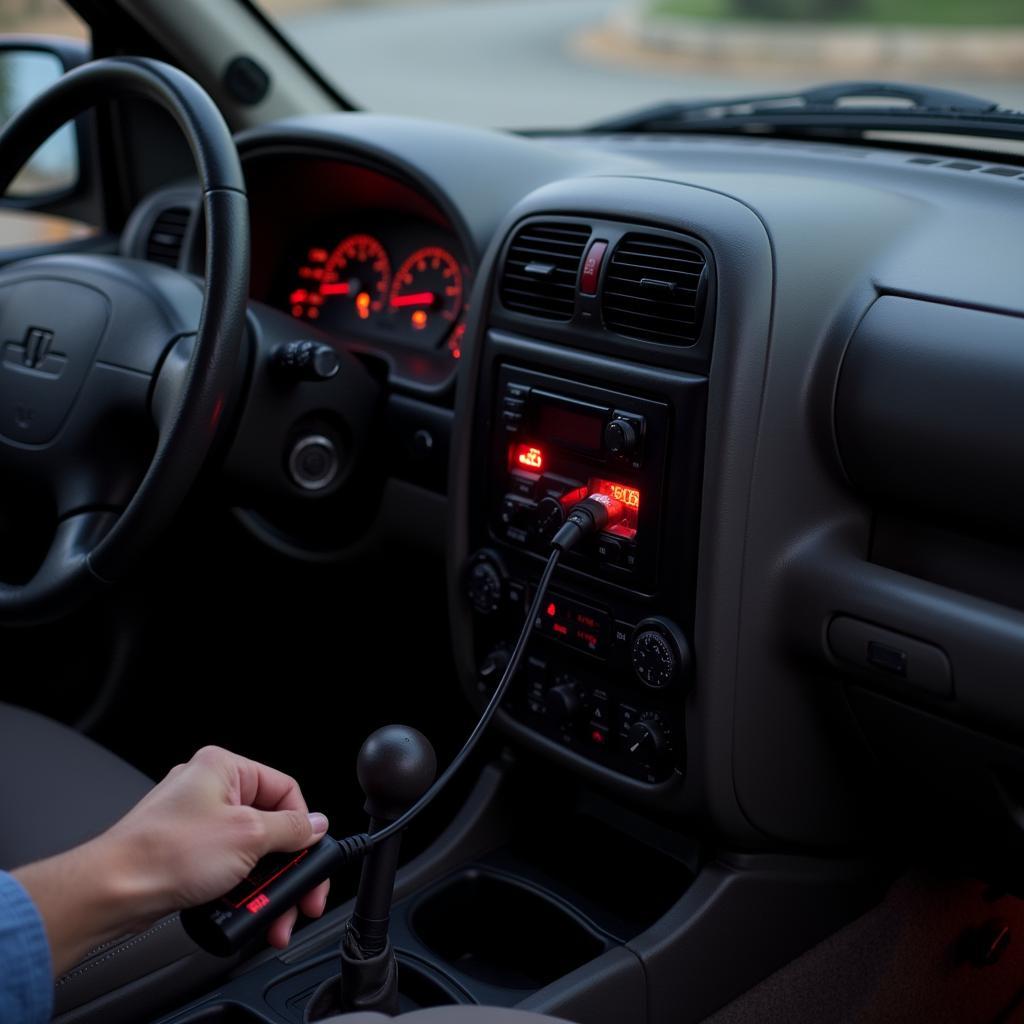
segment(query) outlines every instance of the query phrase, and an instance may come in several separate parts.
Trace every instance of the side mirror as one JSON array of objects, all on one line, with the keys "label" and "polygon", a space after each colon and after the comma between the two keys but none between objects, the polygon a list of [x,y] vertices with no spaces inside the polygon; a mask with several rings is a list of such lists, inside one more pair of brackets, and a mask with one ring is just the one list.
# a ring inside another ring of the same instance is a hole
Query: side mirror
[{"label": "side mirror", "polygon": [[[84,44],[71,40],[56,39],[52,40],[10,36],[0,38],[0,127],[9,120],[33,98],[51,85],[67,71],[88,59],[88,49]],[[79,184],[83,162],[77,124],[69,123],[52,136],[33,156],[7,190],[6,198],[18,201],[17,205],[35,205],[73,192]]]}]

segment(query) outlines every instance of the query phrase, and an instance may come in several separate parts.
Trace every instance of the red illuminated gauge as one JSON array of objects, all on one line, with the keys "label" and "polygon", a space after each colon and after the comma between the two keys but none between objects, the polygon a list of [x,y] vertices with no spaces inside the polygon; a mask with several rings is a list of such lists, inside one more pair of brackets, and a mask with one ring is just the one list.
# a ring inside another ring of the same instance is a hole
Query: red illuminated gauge
[{"label": "red illuminated gauge", "polygon": [[[345,238],[332,250],[313,248],[308,252],[308,263],[299,269],[299,277],[310,282],[308,287],[295,289],[290,296],[292,315],[316,320],[327,310],[332,310],[331,319],[364,321],[384,309],[391,283],[390,260],[381,242],[370,234],[357,234]],[[335,317],[335,309],[342,315]]]},{"label": "red illuminated gauge", "polygon": [[457,320],[462,310],[463,300],[463,280],[458,261],[449,251],[437,246],[419,249],[406,259],[395,274],[390,294],[389,305],[392,315],[415,332],[445,330]]}]

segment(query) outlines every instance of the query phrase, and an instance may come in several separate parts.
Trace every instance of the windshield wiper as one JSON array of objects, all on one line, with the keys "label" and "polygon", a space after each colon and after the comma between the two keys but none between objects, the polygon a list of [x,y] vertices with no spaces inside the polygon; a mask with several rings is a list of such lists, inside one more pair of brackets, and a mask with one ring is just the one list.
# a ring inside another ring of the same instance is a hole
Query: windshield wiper
[{"label": "windshield wiper", "polygon": [[872,130],[923,131],[1014,138],[1024,138],[1024,113],[1001,108],[996,102],[963,93],[927,86],[885,82],[840,82],[791,93],[757,95],[734,99],[663,103],[589,125],[585,130],[589,133],[708,132],[736,132],[752,134],[792,131],[855,133]]}]

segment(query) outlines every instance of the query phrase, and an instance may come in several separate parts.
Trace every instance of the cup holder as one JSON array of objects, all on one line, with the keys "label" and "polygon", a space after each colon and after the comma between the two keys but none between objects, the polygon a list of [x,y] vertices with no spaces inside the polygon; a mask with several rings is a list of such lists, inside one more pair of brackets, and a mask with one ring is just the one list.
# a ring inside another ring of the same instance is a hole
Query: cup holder
[{"label": "cup holder", "polygon": [[455,988],[445,978],[445,983],[419,965],[399,955],[398,959],[399,1007],[401,1014],[420,1009],[451,1005],[466,1001],[465,995]]},{"label": "cup holder", "polygon": [[599,955],[609,947],[609,941],[558,900],[531,885],[490,871],[471,869],[456,876],[428,892],[412,908],[409,925],[421,943],[454,970],[486,984],[509,989],[536,991]]},{"label": "cup holder", "polygon": [[184,1017],[174,1019],[172,1024],[264,1024],[266,1018],[256,1014],[245,1007],[234,1003],[221,1003],[204,1007]]}]

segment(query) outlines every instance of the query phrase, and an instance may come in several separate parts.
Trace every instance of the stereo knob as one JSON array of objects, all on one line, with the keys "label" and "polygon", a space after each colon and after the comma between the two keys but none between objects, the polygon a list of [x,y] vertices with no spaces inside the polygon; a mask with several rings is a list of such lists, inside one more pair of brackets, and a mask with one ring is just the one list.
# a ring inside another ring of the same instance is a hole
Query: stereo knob
[{"label": "stereo knob", "polygon": [[645,685],[654,689],[665,689],[676,683],[688,670],[690,659],[689,646],[680,629],[667,619],[651,618],[642,621],[637,627],[632,644],[631,660],[635,674]]},{"label": "stereo knob", "polygon": [[537,534],[542,540],[550,541],[564,522],[565,514],[561,502],[552,497],[545,497],[538,504],[535,515],[535,525]]},{"label": "stereo knob", "polygon": [[639,439],[636,427],[630,421],[620,417],[611,420],[606,426],[604,432],[604,444],[608,453],[617,458],[625,458],[633,454],[636,449]]},{"label": "stereo knob", "polygon": [[631,728],[626,740],[626,753],[638,764],[655,769],[663,767],[667,762],[670,751],[667,737],[663,727],[657,719],[647,718],[639,721]]},{"label": "stereo knob", "polygon": [[561,724],[568,724],[579,716],[581,709],[581,704],[575,682],[565,682],[554,686],[546,692],[545,703],[549,716]]},{"label": "stereo knob", "polygon": [[473,609],[481,615],[489,616],[499,612],[505,599],[506,575],[503,567],[496,557],[488,553],[482,553],[475,558],[469,568],[466,581],[466,592]]}]

